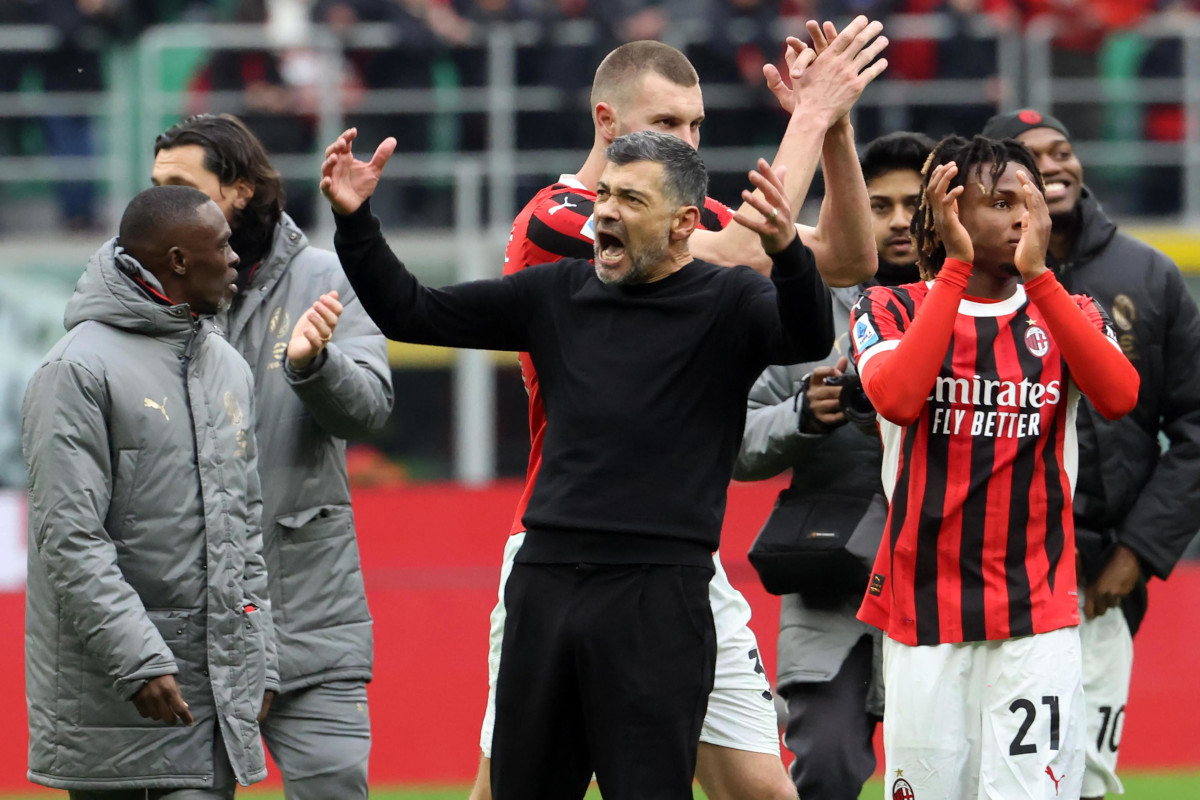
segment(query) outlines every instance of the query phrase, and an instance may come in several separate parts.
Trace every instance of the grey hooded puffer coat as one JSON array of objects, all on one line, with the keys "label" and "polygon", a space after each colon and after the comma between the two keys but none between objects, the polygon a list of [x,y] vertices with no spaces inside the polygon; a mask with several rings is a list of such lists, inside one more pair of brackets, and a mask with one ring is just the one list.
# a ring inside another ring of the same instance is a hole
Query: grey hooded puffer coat
[{"label": "grey hooded puffer coat", "polygon": [[[263,496],[264,553],[269,570],[271,598],[279,652],[281,691],[287,693],[335,680],[371,680],[373,660],[372,622],[367,603],[354,523],[345,454],[347,438],[363,438],[387,422],[393,397],[386,341],[364,311],[347,280],[334,253],[311,246],[304,234],[285,213],[277,225],[270,253],[253,269],[246,289],[217,320],[252,369],[259,416],[256,429]],[[299,375],[287,366],[286,349],[296,322],[323,293],[336,289],[345,308],[330,342],[309,368]]]},{"label": "grey hooded puffer coat", "polygon": [[[64,789],[177,788],[212,786],[216,725],[238,780],[246,785],[265,777],[265,761],[256,719],[264,691],[278,686],[261,532],[251,378],[247,365],[206,319],[195,320],[187,307],[160,305],[136,281],[157,289],[155,278],[117,248],[113,239],[91,259],[66,312],[67,335],[50,351],[28,386],[23,409],[22,443],[30,474],[26,640],[26,685],[30,732],[29,780]],[[147,679],[173,673],[196,721],[192,727],[141,718],[131,700]]]}]

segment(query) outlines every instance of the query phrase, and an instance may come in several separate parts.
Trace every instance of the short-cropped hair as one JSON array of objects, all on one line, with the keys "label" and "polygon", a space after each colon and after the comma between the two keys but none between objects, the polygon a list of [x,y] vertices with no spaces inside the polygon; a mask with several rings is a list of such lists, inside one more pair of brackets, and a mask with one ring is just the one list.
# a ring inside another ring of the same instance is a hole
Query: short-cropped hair
[{"label": "short-cropped hair", "polygon": [[644,40],[627,43],[616,48],[606,56],[598,67],[594,77],[590,98],[591,107],[602,101],[620,106],[630,88],[643,74],[650,73],[658,74],[675,85],[689,88],[698,85],[699,77],[694,67],[685,55],[673,47],[657,41]]},{"label": "short-cropped hair", "polygon": [[119,242],[126,248],[157,239],[178,225],[193,221],[197,216],[197,209],[203,204],[212,202],[208,195],[192,187],[171,185],[152,187],[141,192],[132,199],[124,210],[119,227]]}]

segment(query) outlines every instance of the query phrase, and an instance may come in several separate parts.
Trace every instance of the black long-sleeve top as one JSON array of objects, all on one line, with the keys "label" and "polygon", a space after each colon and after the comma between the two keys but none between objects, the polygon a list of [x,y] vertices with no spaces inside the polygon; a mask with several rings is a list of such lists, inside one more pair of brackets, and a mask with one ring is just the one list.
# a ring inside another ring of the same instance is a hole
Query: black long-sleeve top
[{"label": "black long-sleeve top", "polygon": [[766,366],[817,359],[828,353],[833,343],[830,294],[819,274],[811,251],[798,240],[776,256],[770,281],[746,267],[728,269],[697,260],[653,283],[616,286],[602,284],[589,261],[572,259],[536,266],[500,278],[433,289],[422,286],[390,250],[367,204],[350,216],[337,216],[336,250],[349,280],[369,315],[388,338],[416,343],[529,352],[539,377],[547,418],[541,468],[524,520],[529,533],[517,559],[524,562],[711,564],[711,552],[718,547],[728,485],[743,430],[747,391]]}]

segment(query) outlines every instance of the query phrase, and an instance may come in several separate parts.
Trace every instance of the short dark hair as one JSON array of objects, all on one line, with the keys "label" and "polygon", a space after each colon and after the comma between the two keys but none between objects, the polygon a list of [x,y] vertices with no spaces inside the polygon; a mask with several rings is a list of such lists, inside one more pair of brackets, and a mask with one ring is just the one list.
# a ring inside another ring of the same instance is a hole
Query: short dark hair
[{"label": "short dark hair", "polygon": [[900,170],[908,170],[920,174],[929,155],[935,147],[935,142],[928,136],[922,133],[905,131],[898,131],[877,138],[867,144],[862,153],[860,161],[865,183],[887,173]]},{"label": "short dark hair", "polygon": [[654,131],[639,131],[616,138],[606,149],[605,154],[608,161],[618,165],[647,161],[661,164],[663,168],[663,187],[667,195],[680,205],[690,205],[703,209],[707,192],[708,179],[705,165],[696,150],[677,137]]},{"label": "short dark hair", "polygon": [[1013,139],[995,140],[976,135],[972,140],[953,135],[941,140],[930,155],[922,171],[920,205],[911,222],[911,231],[917,250],[918,262],[923,280],[930,280],[940,271],[946,256],[944,244],[935,229],[932,208],[926,195],[931,174],[935,167],[954,161],[959,171],[950,183],[949,189],[963,185],[974,176],[981,176],[985,168],[995,182],[1011,162],[1023,167],[1030,178],[1044,192],[1044,184],[1034,156],[1026,146]]},{"label": "short dark hair", "polygon": [[269,243],[283,211],[285,196],[280,174],[270,163],[263,145],[241,120],[230,114],[201,114],[188,117],[169,128],[155,139],[155,156],[162,150],[191,145],[203,147],[205,154],[204,167],[216,175],[222,185],[228,186],[239,180],[247,180],[253,186],[253,196],[244,209],[239,210],[233,227],[243,236],[255,241],[264,237]]},{"label": "short dark hair", "polygon": [[595,73],[590,98],[593,109],[598,102],[605,101],[619,103],[625,99],[625,92],[644,73],[652,72],[679,86],[690,87],[698,85],[699,77],[694,67],[685,55],[675,48],[657,41],[643,40],[626,43],[613,50],[602,60]]},{"label": "short dark hair", "polygon": [[151,187],[136,195],[127,205],[120,222],[118,235],[120,239],[134,238],[194,219],[197,215],[196,209],[211,200],[207,194],[193,187],[172,185]]},{"label": "short dark hair", "polygon": [[192,187],[171,185],[152,187],[141,192],[133,198],[125,208],[119,225],[118,244],[136,259],[145,248],[154,246],[180,224],[192,221],[198,217],[197,209],[206,203],[212,202],[208,195]]}]

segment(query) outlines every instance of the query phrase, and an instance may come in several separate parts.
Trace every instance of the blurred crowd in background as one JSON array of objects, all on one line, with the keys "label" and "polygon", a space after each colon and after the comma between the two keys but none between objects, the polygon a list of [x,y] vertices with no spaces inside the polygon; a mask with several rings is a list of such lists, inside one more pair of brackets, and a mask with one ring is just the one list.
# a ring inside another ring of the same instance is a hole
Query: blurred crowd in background
[{"label": "blurred crowd in background", "polygon": [[[683,49],[700,72],[707,108],[701,150],[715,162],[718,148],[742,148],[712,173],[711,196],[735,203],[753,156],[773,152],[787,121],[761,77],[764,62],[781,62],[785,34],[802,36],[807,18],[845,20],[862,12],[900,29],[899,14],[910,24],[885,52],[891,67],[870,91],[890,102],[861,102],[854,121],[860,143],[893,129],[972,135],[997,108],[1026,103],[1034,71],[1016,38],[1047,22],[1054,26],[1049,69],[1055,77],[1123,81],[1183,77],[1184,40],[1146,35],[1147,26],[1168,31],[1196,30],[1200,0],[0,0],[0,152],[0,246],[8,268],[0,294],[0,331],[14,346],[0,358],[0,487],[24,483],[17,433],[25,381],[61,328],[61,308],[83,262],[69,240],[91,249],[112,234],[112,212],[146,184],[153,137],[184,113],[237,112],[263,141],[286,177],[287,211],[311,234],[329,221],[318,201],[315,176],[328,127],[321,129],[321,87],[338,86],[338,123],[358,126],[364,150],[391,134],[399,140],[398,156],[372,204],[388,227],[448,229],[455,225],[454,179],[446,167],[459,152],[483,156],[495,144],[487,108],[496,95],[461,103],[471,89],[493,85],[488,37],[516,22],[522,31],[512,79],[522,100],[551,88],[562,99],[516,113],[515,150],[545,174],[519,170],[512,199],[516,209],[557,173],[576,168],[593,141],[587,91],[600,58],[621,42],[656,37]],[[446,362],[433,367],[395,359],[396,410],[384,433],[351,453],[352,473],[374,480],[451,476],[453,378]],[[1076,142],[1116,145],[1125,152],[1147,143],[1184,143],[1185,107],[1170,96],[1139,95],[1137,89],[1101,102],[1075,102],[1065,89],[1048,110],[1067,123]],[[152,25],[234,22],[253,34],[250,50],[220,37],[197,38],[190,50],[169,50],[151,82],[184,98],[159,119],[134,102],[127,130],[126,185],[116,184],[106,158],[115,136],[118,80],[144,88],[143,64],[121,73],[121,55],[137,52]],[[1091,183],[1112,215],[1178,222],[1184,198],[1181,152],[1142,167],[1105,164],[1081,147]],[[497,469],[499,475],[521,475],[527,454],[524,390],[514,364],[496,369]],[[336,68],[309,45],[314,25],[338,36]],[[45,156],[91,159],[92,170],[44,168]],[[386,33],[366,45],[357,37],[366,24]],[[406,170],[421,164],[442,166],[414,179]],[[1002,75],[1000,47],[1015,42]],[[956,95],[939,81],[965,78]],[[28,24],[53,34],[39,41]]]},{"label": "blurred crowd in background", "polygon": [[[361,22],[394,27],[394,45],[385,49],[346,49],[340,77],[342,106],[367,142],[395,134],[401,153],[480,151],[488,145],[483,115],[356,114],[356,101],[369,89],[430,89],[443,92],[486,84],[488,65],[482,42],[493,23],[529,21],[544,23],[537,45],[521,48],[515,73],[518,86],[555,87],[578,93],[580,113],[528,112],[518,118],[517,145],[523,150],[588,148],[592,135],[584,91],[600,58],[620,42],[645,38],[671,39],[679,25],[702,31],[683,44],[706,85],[744,86],[747,102],[737,113],[710,113],[704,132],[705,146],[745,146],[776,141],[784,121],[762,80],[762,64],[781,59],[783,31],[802,32],[805,19],[845,19],[860,12],[885,20],[896,14],[941,14],[953,33],[947,39],[894,41],[887,54],[891,66],[879,91],[887,91],[887,82],[969,77],[988,81],[978,103],[913,107],[902,122],[932,135],[975,132],[1011,89],[997,73],[996,37],[977,35],[981,26],[1003,33],[1023,30],[1041,18],[1063,23],[1054,40],[1054,73],[1071,77],[1180,77],[1184,52],[1180,39],[1141,39],[1131,31],[1151,14],[1190,15],[1200,14],[1200,0],[0,0],[0,26],[31,23],[52,26],[60,34],[53,49],[38,53],[0,49],[0,91],[91,92],[105,87],[105,50],[133,40],[150,25],[167,22],[228,22],[267,25],[271,47],[259,50],[210,50],[187,77],[188,111],[231,111],[211,101],[211,92],[241,92],[240,112],[273,154],[312,152],[317,147],[313,87],[319,76],[311,52],[301,45],[305,26],[320,24],[344,31]],[[1182,105],[1149,103],[1113,114],[1085,107],[1055,109],[1078,140],[1135,139],[1175,143],[1185,136]],[[0,155],[90,155],[98,147],[92,119],[73,115],[14,116],[0,114]],[[1142,169],[1137,190],[1120,201],[1119,214],[1156,215],[1178,213],[1180,200],[1178,167]],[[398,190],[382,202],[384,215],[397,223],[436,224],[448,214],[449,195],[426,186]],[[62,225],[79,231],[100,228],[96,184],[81,180],[52,187]],[[315,195],[310,184],[292,184],[288,208],[302,225],[311,220]],[[855,121],[863,141],[893,127],[894,119],[867,111]],[[594,31],[585,44],[562,36],[562,22],[587,21]]]}]

